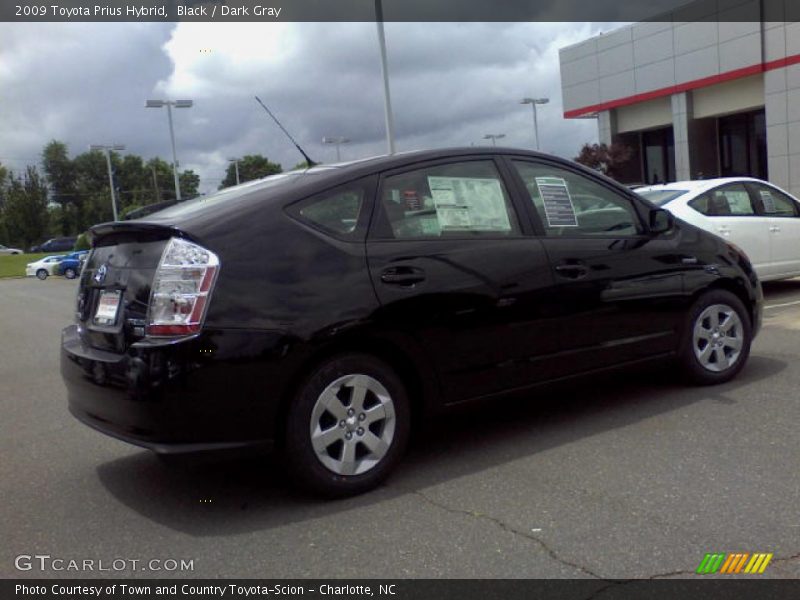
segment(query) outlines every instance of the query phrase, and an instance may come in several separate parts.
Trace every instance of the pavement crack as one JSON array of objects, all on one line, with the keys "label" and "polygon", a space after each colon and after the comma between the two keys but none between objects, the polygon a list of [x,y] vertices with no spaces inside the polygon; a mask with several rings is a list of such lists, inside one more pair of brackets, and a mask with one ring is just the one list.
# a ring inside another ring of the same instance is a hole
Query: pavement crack
[{"label": "pavement crack", "polygon": [[[429,504],[454,515],[461,515],[490,522],[504,531],[526,539],[535,543],[543,549],[551,558],[562,565],[576,569],[590,577],[609,584],[594,591],[586,600],[591,600],[600,596],[605,591],[613,587],[644,581],[683,576],[692,576],[697,575],[696,570],[678,570],[654,574],[639,578],[611,578],[603,576],[582,565],[564,558],[551,548],[541,539],[527,532],[518,530],[496,517],[485,513],[452,507],[440,501],[435,500],[422,492],[416,490],[411,492]],[[800,552],[791,556],[773,559],[772,563],[786,562],[800,559]]]},{"label": "pavement crack", "polygon": [[787,557],[781,558],[773,558],[772,563],[781,562],[786,562],[800,559],[800,553]]},{"label": "pavement crack", "polygon": [[484,513],[455,508],[433,499],[422,492],[418,491],[414,491],[413,493],[432,505],[455,515],[465,515],[470,517],[487,521],[492,523],[503,530],[513,535],[521,537],[534,542],[538,545],[554,560],[561,564],[578,570],[592,578],[613,583],[619,583],[615,580],[605,578],[586,567],[577,563],[570,561],[560,556],[541,539],[529,533],[515,529],[500,519]]}]

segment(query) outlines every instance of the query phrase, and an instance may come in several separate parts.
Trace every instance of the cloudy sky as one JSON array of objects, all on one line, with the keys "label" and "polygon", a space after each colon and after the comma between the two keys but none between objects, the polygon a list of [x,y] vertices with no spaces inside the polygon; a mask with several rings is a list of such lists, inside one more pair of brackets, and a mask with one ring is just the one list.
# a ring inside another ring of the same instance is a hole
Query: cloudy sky
[{"label": "cloudy sky", "polygon": [[[66,142],[72,155],[85,151],[91,143],[123,143],[131,153],[171,159],[166,110],[144,109],[146,98],[192,98],[195,107],[174,111],[178,155],[182,168],[192,168],[201,175],[201,191],[216,190],[230,157],[259,152],[289,169],[302,158],[252,97],[259,95],[315,161],[334,162],[335,148],[321,144],[323,136],[345,136],[353,141],[341,148],[343,161],[386,153],[381,70],[375,23],[0,23],[0,162],[16,170],[37,161],[43,146],[52,138]],[[538,108],[542,150],[572,158],[584,142],[597,141],[595,120],[563,120],[559,76],[558,49],[617,26],[609,23],[386,23],[385,30],[398,151],[426,148],[483,144],[483,135],[505,133],[504,145],[526,148],[534,147],[531,109],[518,103],[525,96],[548,96],[551,104]]]}]

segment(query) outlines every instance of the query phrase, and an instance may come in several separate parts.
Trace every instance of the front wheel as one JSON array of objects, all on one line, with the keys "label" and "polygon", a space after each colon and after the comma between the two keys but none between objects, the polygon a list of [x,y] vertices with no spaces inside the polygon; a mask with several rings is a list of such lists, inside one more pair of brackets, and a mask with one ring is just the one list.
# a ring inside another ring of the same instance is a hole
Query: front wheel
[{"label": "front wheel", "polygon": [[74,279],[76,276],[76,270],[72,268],[67,268],[64,272],[64,274],[65,278],[70,279]]},{"label": "front wheel", "polygon": [[41,280],[45,280],[48,276],[48,272],[44,269],[39,269],[36,273],[36,277]]},{"label": "front wheel", "polygon": [[722,383],[732,379],[743,367],[749,355],[752,338],[752,332],[749,314],[741,300],[732,293],[722,290],[714,290],[701,296],[690,309],[684,332],[684,337],[680,354],[680,361],[687,376],[696,383],[703,385]]},{"label": "front wheel", "polygon": [[316,369],[301,387],[288,412],[284,457],[290,475],[303,487],[313,492],[330,497],[355,495],[372,489],[385,479],[400,459],[407,443],[410,426],[409,402],[404,386],[393,370],[379,360],[366,355],[348,354],[331,359]]}]

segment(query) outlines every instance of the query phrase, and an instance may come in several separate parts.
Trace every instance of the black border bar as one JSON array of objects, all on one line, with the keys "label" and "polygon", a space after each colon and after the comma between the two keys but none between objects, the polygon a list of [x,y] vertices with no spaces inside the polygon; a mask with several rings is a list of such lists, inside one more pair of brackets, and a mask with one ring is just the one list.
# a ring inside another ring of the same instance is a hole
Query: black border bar
[{"label": "black border bar", "polygon": [[122,0],[4,0],[0,5],[0,22],[336,22],[375,22],[377,13],[381,11],[385,22],[635,22],[644,20],[655,21],[794,21],[800,19],[800,3],[796,0],[630,0]]},{"label": "black border bar", "polygon": [[[716,578],[697,576],[690,579],[629,580],[565,579],[541,580],[522,579],[516,580],[332,580],[176,579],[145,580],[131,579],[8,579],[0,581],[0,597],[4,600],[36,599],[42,600],[150,600],[157,598],[164,600],[213,600],[224,599],[273,600],[277,598],[297,598],[325,600],[360,600],[372,598],[387,600],[610,600],[634,598],[681,600],[747,599],[758,598],[762,600],[797,598],[800,593],[800,580],[771,580],[756,578]],[[209,591],[224,588],[224,593]]]}]

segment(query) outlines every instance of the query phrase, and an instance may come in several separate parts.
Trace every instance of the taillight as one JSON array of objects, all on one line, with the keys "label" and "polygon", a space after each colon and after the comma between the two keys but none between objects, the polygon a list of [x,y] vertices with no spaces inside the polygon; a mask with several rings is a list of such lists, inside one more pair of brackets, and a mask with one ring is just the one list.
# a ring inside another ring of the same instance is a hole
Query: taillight
[{"label": "taillight", "polygon": [[181,336],[194,334],[200,332],[207,307],[209,296],[213,288],[219,266],[219,259],[214,253],[198,245],[180,238],[171,238],[163,252],[153,281],[147,317],[146,334],[150,336]]}]

